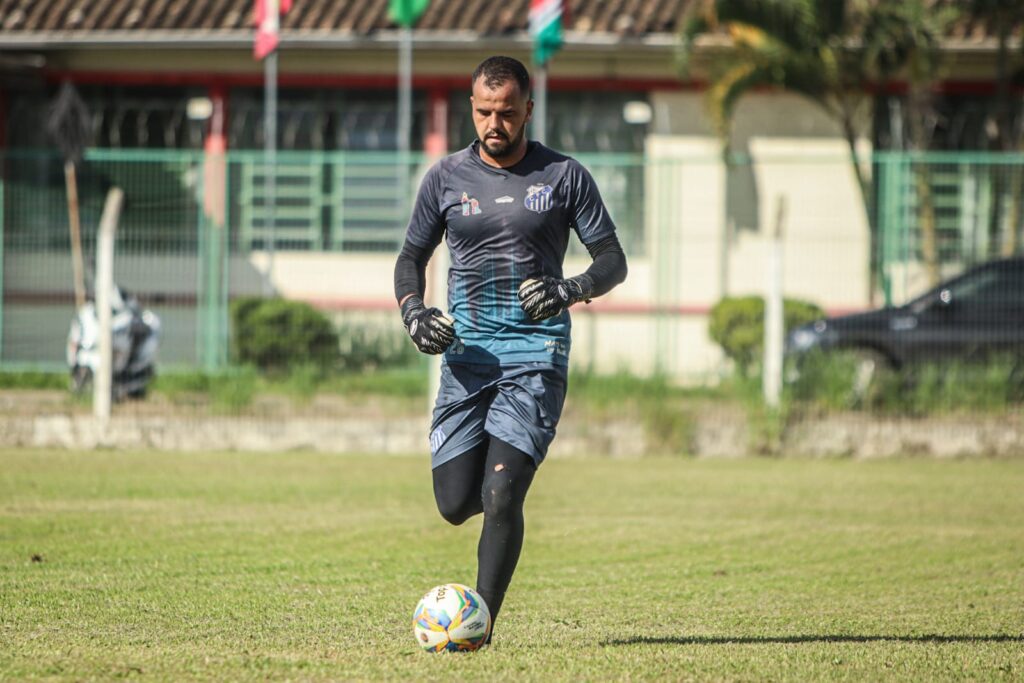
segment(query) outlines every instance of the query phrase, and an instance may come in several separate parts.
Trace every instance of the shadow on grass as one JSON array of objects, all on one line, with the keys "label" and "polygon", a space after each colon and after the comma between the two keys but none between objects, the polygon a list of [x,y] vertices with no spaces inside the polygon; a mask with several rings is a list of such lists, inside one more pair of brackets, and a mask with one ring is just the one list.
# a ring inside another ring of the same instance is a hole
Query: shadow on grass
[{"label": "shadow on grass", "polygon": [[949,635],[929,634],[904,636],[890,635],[833,635],[824,634],[818,635],[727,637],[695,636],[639,636],[630,638],[602,641],[602,646],[647,645],[714,645],[737,644],[786,644],[809,643],[861,643],[884,642],[913,643],[992,643],[1013,642],[1024,643],[1024,635],[995,634],[991,635]]}]

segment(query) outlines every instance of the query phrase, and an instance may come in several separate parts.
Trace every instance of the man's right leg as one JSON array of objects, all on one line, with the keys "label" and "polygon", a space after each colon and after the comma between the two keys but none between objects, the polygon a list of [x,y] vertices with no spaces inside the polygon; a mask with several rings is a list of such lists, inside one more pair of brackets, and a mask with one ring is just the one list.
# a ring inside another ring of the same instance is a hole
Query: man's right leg
[{"label": "man's right leg", "polygon": [[481,489],[488,446],[488,439],[484,426],[493,391],[488,384],[500,373],[497,367],[451,364],[442,364],[439,390],[433,414],[430,438],[434,493],[439,512],[450,523],[458,525],[482,511]]},{"label": "man's right leg", "polygon": [[435,500],[440,513],[445,520],[454,525],[460,525],[471,517],[484,511],[481,493],[489,444],[486,438],[477,445],[432,470]]}]

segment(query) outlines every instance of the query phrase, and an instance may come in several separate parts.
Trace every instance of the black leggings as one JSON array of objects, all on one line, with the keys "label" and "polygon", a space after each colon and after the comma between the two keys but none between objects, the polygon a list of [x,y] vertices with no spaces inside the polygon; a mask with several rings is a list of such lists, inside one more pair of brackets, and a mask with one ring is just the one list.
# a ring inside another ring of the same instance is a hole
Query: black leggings
[{"label": "black leggings", "polygon": [[492,619],[497,616],[520,555],[524,533],[523,504],[536,470],[535,462],[529,455],[498,439],[491,437],[480,445],[456,457],[433,470],[433,484],[436,503],[443,518],[452,524],[459,525],[480,512],[485,513],[478,549],[478,572],[476,588],[488,606]]}]

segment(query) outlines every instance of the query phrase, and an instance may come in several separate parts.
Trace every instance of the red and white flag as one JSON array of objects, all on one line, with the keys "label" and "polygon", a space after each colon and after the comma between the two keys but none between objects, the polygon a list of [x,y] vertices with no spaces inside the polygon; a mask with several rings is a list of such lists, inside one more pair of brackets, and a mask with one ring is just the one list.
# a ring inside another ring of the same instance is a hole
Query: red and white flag
[{"label": "red and white flag", "polygon": [[[255,0],[254,13],[254,21],[256,28],[256,34],[254,48],[254,55],[256,59],[263,59],[277,48],[279,37],[280,16],[288,12],[292,5],[292,0]],[[270,8],[277,6],[276,12]]]}]

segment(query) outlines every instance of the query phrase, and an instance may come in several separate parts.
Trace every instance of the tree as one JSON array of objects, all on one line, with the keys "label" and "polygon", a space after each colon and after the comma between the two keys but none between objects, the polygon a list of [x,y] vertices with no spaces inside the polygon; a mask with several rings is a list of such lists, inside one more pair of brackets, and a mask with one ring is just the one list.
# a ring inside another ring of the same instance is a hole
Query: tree
[{"label": "tree", "polygon": [[[1019,101],[1015,108],[1010,87],[1016,71],[1024,71],[1024,51],[1017,55],[1012,54],[1009,47],[1010,36],[1018,28],[1024,26],[1024,11],[1020,0],[967,0],[965,11],[966,17],[995,29],[997,44],[996,73],[995,149],[1003,152],[1024,151],[1024,112]],[[1002,255],[1009,256],[1015,253],[1019,246],[1018,237],[1022,215],[1022,197],[1019,189],[1021,182],[1021,167],[1016,164],[1009,167],[1009,178],[998,168],[994,178],[995,194],[1000,200],[1009,192],[1009,212],[1005,220],[1006,228],[1003,234]],[[990,225],[990,235],[997,239],[1003,222],[1001,201],[996,201]]]},{"label": "tree", "polygon": [[967,18],[985,24],[995,31],[997,43],[996,74],[996,147],[1002,151],[1013,151],[1018,143],[1019,131],[1014,131],[1014,119],[1010,88],[1014,64],[1015,58],[1010,54],[1009,43],[1010,37],[1016,28],[1024,24],[1024,8],[1019,0],[966,0],[964,11]]},{"label": "tree", "polygon": [[[896,78],[905,78],[908,84],[907,101],[907,149],[926,152],[931,146],[936,118],[931,87],[941,68],[941,39],[958,14],[951,8],[926,7],[922,1],[910,2],[880,2],[867,17],[863,29],[861,61],[868,77],[876,82],[884,84]],[[941,280],[936,216],[932,188],[931,165],[926,161],[918,161],[913,168],[922,257],[929,286],[936,286]]]},{"label": "tree", "polygon": [[[921,3],[884,0],[873,2],[849,2],[845,0],[699,0],[690,7],[683,23],[683,72],[688,72],[697,36],[710,32],[723,32],[731,38],[731,50],[712,66],[707,99],[712,120],[722,138],[727,141],[736,103],[754,88],[772,86],[802,95],[820,107],[841,126],[849,151],[851,164],[856,175],[870,229],[871,253],[876,254],[877,237],[870,181],[856,151],[858,111],[869,100],[868,89],[883,62],[888,74],[915,63],[921,68],[920,83],[929,82],[923,67],[931,63],[923,58],[937,41],[932,26],[920,23],[926,14],[922,7],[909,12],[901,7]],[[872,257],[871,282],[874,288],[878,263]]]}]

